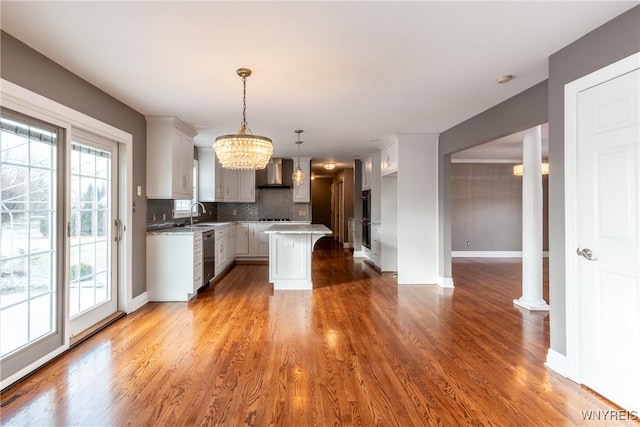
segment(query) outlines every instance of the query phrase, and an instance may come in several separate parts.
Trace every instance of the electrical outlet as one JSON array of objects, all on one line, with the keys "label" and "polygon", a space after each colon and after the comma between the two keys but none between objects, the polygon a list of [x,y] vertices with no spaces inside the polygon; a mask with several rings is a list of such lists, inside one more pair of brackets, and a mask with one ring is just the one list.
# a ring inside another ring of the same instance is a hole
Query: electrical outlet
[{"label": "electrical outlet", "polygon": [[237,212],[236,209],[233,209],[232,214],[234,216],[236,216]]},{"label": "electrical outlet", "polygon": [[469,248],[471,246],[470,241],[466,241],[466,244]]}]

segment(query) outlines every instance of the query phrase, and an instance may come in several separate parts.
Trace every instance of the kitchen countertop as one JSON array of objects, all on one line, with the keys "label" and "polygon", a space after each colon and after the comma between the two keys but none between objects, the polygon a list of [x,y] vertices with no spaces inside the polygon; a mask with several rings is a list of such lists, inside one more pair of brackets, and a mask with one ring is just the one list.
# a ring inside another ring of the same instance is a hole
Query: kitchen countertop
[{"label": "kitchen countertop", "polygon": [[266,234],[301,234],[324,235],[332,234],[332,231],[323,224],[275,224],[265,231]]},{"label": "kitchen countertop", "polygon": [[162,228],[154,230],[148,230],[147,235],[174,234],[192,234],[198,232],[205,232],[213,230],[227,226],[236,223],[232,222],[221,222],[217,223],[202,223],[196,224],[192,227],[188,226],[181,227],[177,226],[166,228]]},{"label": "kitchen countertop", "polygon": [[189,226],[180,227],[176,226],[169,227],[150,230],[147,231],[147,235],[183,234],[192,234],[198,232],[205,232],[221,228],[239,223],[254,223],[273,224],[310,225],[309,222],[301,221],[259,221],[243,221],[221,222],[203,222],[195,224],[193,227]]}]

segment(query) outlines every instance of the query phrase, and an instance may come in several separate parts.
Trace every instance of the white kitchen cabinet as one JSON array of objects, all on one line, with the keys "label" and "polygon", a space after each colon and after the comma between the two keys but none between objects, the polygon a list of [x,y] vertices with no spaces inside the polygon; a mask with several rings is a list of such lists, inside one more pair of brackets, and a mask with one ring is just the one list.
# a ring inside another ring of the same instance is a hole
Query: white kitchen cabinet
[{"label": "white kitchen cabinet", "polygon": [[381,243],[381,225],[376,223],[371,223],[371,250],[369,253],[370,258],[376,266],[380,267],[382,254],[381,253],[382,246]]},{"label": "white kitchen cabinet", "polygon": [[146,261],[147,293],[149,301],[187,301],[195,295],[203,283],[202,232],[196,232],[191,233],[185,232],[158,232],[147,235]]},{"label": "white kitchen cabinet", "polygon": [[230,264],[234,262],[236,245],[235,244],[235,224],[231,224],[215,229],[215,261],[214,265],[215,277],[219,276]]},{"label": "white kitchen cabinet", "polygon": [[[300,157],[300,168],[304,174],[304,181],[299,185],[293,183],[293,203],[310,203],[311,192],[310,189],[311,176],[310,175],[310,165],[311,157]],[[293,171],[296,171],[298,167],[298,158],[293,158]]]},{"label": "white kitchen cabinet", "polygon": [[235,238],[235,252],[236,256],[245,256],[249,255],[249,223],[237,223],[235,230],[236,231]]},{"label": "white kitchen cabinet", "polygon": [[249,230],[249,256],[256,257],[269,257],[269,240],[268,235],[264,232],[274,223],[270,222],[266,222],[262,223],[251,223]]},{"label": "white kitchen cabinet", "polygon": [[398,143],[399,142],[395,141],[382,148],[381,153],[381,175],[384,176],[393,174],[398,172]]},{"label": "white kitchen cabinet", "polygon": [[255,170],[236,170],[224,169],[219,162],[213,149],[205,148],[198,148],[199,182],[199,201],[208,202],[230,202],[255,203]]},{"label": "white kitchen cabinet", "polygon": [[373,165],[373,158],[369,155],[364,161],[362,165],[362,190],[371,190],[372,179]]},{"label": "white kitchen cabinet", "polygon": [[147,195],[151,199],[177,199],[186,200],[193,198],[193,138],[198,134],[192,127],[175,117],[167,116],[147,116]]},{"label": "white kitchen cabinet", "polygon": [[216,157],[213,148],[202,148],[198,147],[198,161],[199,191],[198,198],[200,202],[218,202],[223,201],[224,188],[223,185],[223,169]]},{"label": "white kitchen cabinet", "polygon": [[237,176],[238,187],[237,196],[237,202],[255,202],[255,170],[239,170]]},{"label": "white kitchen cabinet", "polygon": [[255,170],[237,170],[223,169],[223,183],[224,193],[222,197],[222,201],[227,202],[232,202],[255,203]]}]

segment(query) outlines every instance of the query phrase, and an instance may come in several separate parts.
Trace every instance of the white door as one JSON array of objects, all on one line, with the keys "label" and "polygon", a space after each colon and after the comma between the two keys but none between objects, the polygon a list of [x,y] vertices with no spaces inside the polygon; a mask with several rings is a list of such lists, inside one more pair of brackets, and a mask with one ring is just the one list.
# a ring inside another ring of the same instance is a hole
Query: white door
[{"label": "white door", "polygon": [[628,410],[640,410],[640,293],[639,270],[640,261],[638,213],[639,205],[640,143],[639,70],[631,72],[578,93],[577,116],[577,181],[578,195],[577,230],[578,284],[580,323],[580,376],[582,383]]},{"label": "white door", "polygon": [[73,336],[91,327],[114,313],[118,310],[117,254],[118,242],[122,232],[117,215],[118,185],[118,147],[117,143],[79,131],[73,131],[70,154],[69,221],[67,229],[69,250],[68,279],[69,301],[70,335]]}]

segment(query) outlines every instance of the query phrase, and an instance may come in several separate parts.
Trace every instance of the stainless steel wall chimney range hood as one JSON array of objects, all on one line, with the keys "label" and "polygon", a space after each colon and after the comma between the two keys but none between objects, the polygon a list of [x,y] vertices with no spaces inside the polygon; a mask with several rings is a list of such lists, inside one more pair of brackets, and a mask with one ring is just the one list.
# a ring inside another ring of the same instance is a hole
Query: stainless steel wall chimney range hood
[{"label": "stainless steel wall chimney range hood", "polygon": [[259,183],[258,188],[291,188],[291,183],[286,181],[286,177],[284,181],[283,178],[284,174],[283,159],[281,158],[271,158],[266,167],[266,182],[257,179]]}]

